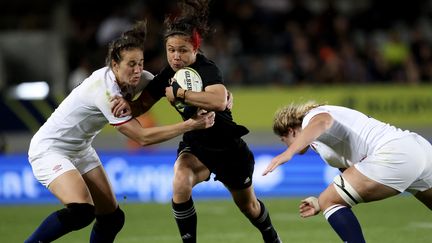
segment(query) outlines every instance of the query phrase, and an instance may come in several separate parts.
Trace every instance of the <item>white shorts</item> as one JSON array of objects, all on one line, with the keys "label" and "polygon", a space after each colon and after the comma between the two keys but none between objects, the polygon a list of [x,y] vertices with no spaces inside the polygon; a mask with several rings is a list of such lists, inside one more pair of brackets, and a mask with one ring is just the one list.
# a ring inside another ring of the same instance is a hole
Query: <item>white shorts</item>
[{"label": "white shorts", "polygon": [[78,155],[71,156],[66,153],[62,154],[61,152],[48,151],[48,152],[34,157],[30,157],[29,160],[35,177],[40,183],[46,187],[48,187],[51,182],[59,176],[68,171],[76,169],[81,173],[79,174],[84,174],[102,164],[96,152],[93,148],[90,148],[85,151],[78,153]]},{"label": "white shorts", "polygon": [[380,148],[376,152],[359,163],[354,164],[356,169],[369,178],[399,191],[400,192],[407,191],[413,193],[420,191],[424,191],[432,187],[432,145],[422,137],[416,134],[397,139],[391,141]]}]

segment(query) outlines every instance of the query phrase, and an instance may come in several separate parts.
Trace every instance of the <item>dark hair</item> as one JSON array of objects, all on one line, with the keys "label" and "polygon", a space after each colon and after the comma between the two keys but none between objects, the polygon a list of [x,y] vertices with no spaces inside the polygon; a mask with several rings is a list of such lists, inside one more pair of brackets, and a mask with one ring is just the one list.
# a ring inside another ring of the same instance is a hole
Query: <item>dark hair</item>
[{"label": "dark hair", "polygon": [[180,35],[189,36],[193,45],[195,49],[199,49],[202,39],[208,34],[210,29],[207,25],[208,18],[209,12],[209,0],[183,0],[178,3],[178,8],[172,13],[166,16],[164,23],[166,28],[164,35],[166,41],[169,36],[175,35]]},{"label": "dark hair", "polygon": [[108,53],[106,59],[106,65],[111,67],[111,61],[120,62],[122,59],[121,55],[121,51],[126,50],[137,48],[141,49],[144,53],[144,45],[146,37],[147,31],[147,20],[137,21],[133,28],[122,33],[120,37],[110,42],[109,47]]}]

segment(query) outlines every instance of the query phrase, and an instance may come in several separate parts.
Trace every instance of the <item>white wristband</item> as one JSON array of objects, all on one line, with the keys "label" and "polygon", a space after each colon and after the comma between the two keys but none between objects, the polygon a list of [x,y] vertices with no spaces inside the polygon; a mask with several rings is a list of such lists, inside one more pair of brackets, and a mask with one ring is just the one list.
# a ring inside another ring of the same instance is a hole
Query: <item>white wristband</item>
[{"label": "white wristband", "polygon": [[303,200],[304,201],[310,204],[314,207],[317,212],[320,212],[321,210],[318,202],[318,198],[314,197],[310,196],[312,197],[309,197]]}]

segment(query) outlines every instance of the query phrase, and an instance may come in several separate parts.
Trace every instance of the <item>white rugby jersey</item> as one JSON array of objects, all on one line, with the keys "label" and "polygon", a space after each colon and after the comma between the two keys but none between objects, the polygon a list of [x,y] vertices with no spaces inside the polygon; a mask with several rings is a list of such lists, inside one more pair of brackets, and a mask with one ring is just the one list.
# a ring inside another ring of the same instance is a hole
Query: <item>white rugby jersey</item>
[{"label": "white rugby jersey", "polygon": [[130,120],[131,116],[117,118],[112,114],[109,99],[115,95],[136,97],[153,77],[151,73],[143,71],[140,84],[134,88],[128,87],[126,91],[121,91],[115,79],[114,72],[108,67],[104,67],[94,72],[72,91],[55,110],[34,136],[31,141],[29,151],[29,157],[36,156],[42,152],[51,151],[77,152],[82,151],[90,146],[94,138],[107,123],[115,126],[120,125]]},{"label": "white rugby jersey", "polygon": [[409,135],[410,131],[405,131],[367,116],[359,111],[343,107],[326,105],[312,109],[306,115],[302,123],[302,128],[305,128],[313,116],[322,113],[327,113],[331,115],[334,120],[333,126],[314,141],[310,146],[330,165],[339,168],[346,168],[361,161],[367,156],[371,154],[379,147],[391,140]]}]

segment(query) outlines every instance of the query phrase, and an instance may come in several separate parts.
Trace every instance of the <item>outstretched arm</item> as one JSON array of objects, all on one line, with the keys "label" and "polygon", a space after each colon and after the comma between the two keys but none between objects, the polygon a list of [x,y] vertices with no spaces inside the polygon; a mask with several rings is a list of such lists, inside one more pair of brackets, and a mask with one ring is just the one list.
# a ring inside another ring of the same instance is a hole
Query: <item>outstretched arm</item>
[{"label": "outstretched arm", "polygon": [[213,112],[209,112],[204,114],[200,113],[196,114],[194,117],[182,122],[171,125],[147,128],[143,128],[135,118],[123,124],[116,127],[119,131],[131,139],[137,142],[142,146],[145,146],[158,143],[163,142],[178,136],[191,130],[204,129],[211,127],[214,123],[215,113]]},{"label": "outstretched arm", "polygon": [[263,173],[264,176],[276,169],[279,165],[283,164],[292,159],[293,156],[297,153],[304,150],[308,146],[317,138],[333,125],[333,119],[330,114],[326,113],[321,113],[316,115],[311,119],[309,123],[295,138],[294,142],[282,153],[273,158],[271,162],[268,166]]}]

